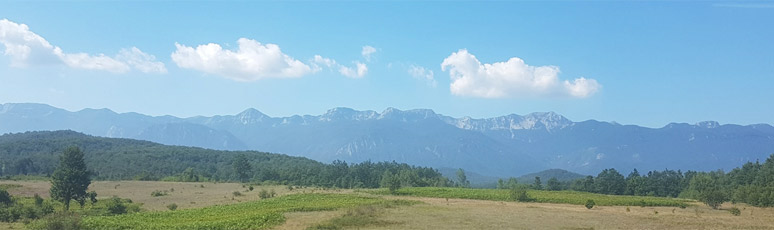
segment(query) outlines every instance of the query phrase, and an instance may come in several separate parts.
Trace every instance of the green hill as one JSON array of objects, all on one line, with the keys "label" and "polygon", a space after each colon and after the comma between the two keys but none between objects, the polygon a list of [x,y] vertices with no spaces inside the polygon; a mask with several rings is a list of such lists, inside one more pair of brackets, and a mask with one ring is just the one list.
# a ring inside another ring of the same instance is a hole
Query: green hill
[{"label": "green hill", "polygon": [[94,174],[94,180],[125,180],[129,179],[148,180],[160,180],[232,181],[236,179],[232,164],[234,157],[239,154],[244,154],[253,170],[250,174],[252,182],[267,182],[300,185],[311,185],[348,188],[356,187],[371,188],[379,187],[381,176],[385,171],[403,175],[412,186],[444,186],[448,180],[434,169],[390,162],[348,164],[344,162],[336,161],[331,164],[326,164],[305,158],[254,151],[222,151],[201,148],[163,145],[151,142],[128,139],[95,137],[72,131],[40,131],[14,134],[7,134],[0,136],[0,170],[3,176],[20,175],[49,175],[54,171],[63,150],[70,146],[79,146],[84,152],[87,166]]},{"label": "green hill", "polygon": [[542,171],[528,174],[518,177],[517,179],[519,183],[531,184],[535,181],[535,177],[540,177],[543,182],[544,182],[551,178],[557,178],[561,182],[567,182],[587,177],[584,175],[576,173],[561,169],[549,169]]}]

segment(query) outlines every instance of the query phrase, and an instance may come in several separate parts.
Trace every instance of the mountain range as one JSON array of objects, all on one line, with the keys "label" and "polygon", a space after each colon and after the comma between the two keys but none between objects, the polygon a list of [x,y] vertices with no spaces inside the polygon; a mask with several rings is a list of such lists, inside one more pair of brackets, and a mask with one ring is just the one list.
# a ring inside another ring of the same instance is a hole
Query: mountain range
[{"label": "mountain range", "polygon": [[381,112],[355,110],[348,108],[334,108],[321,115],[296,115],[288,117],[271,117],[255,109],[248,109],[236,115],[182,118],[171,116],[151,116],[135,113],[116,113],[107,109],[86,109],[73,112],[43,104],[17,103],[0,104],[0,134],[44,130],[71,130],[97,136],[146,140],[163,144],[200,147],[221,150],[257,150],[305,157],[324,162],[343,160],[348,162],[377,161],[392,161],[439,168],[459,168],[489,176],[508,177],[553,168],[593,175],[606,168],[616,168],[625,173],[635,168],[640,171],[669,169],[700,170],[732,169],[745,162],[765,159],[774,152],[774,127],[767,124],[743,125],[723,124],[711,121],[694,124],[672,123],[660,128],[651,128],[591,120],[575,122],[553,112],[535,113],[524,115],[512,114],[493,118],[475,119],[468,117],[456,118],[442,115],[428,109],[402,110],[388,108]]}]

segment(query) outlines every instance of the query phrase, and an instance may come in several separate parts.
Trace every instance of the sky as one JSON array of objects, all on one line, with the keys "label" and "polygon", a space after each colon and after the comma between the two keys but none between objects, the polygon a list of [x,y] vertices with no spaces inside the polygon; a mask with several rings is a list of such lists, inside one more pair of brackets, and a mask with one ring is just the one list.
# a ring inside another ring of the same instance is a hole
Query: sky
[{"label": "sky", "polygon": [[235,114],[252,107],[270,116],[319,115],[336,106],[380,112],[389,107],[408,109],[427,108],[448,116],[482,118],[535,112],[554,111],[576,122],[591,119],[660,128],[671,122],[694,123],[709,120],[742,125],[774,122],[774,1],[695,1],[619,2],[605,1],[557,2],[379,1],[216,2],[200,1],[127,2],[59,1],[1,1],[0,14],[0,103],[43,103],[73,111],[88,108],[108,108],[114,111],[185,117]]}]

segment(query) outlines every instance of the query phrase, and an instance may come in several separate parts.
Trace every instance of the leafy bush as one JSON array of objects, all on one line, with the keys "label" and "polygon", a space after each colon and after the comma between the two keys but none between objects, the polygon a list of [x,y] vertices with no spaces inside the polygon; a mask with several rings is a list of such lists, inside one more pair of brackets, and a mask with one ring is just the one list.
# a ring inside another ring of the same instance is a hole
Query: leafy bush
[{"label": "leafy bush", "polygon": [[96,199],[97,195],[98,194],[94,191],[91,191],[87,193],[87,197],[89,198],[92,205],[94,205],[98,200]]},{"label": "leafy bush", "polygon": [[595,204],[594,200],[588,199],[585,205],[585,207],[588,209],[592,209],[596,203]]},{"label": "leafy bush", "polygon": [[35,206],[40,207],[43,205],[44,200],[39,194],[35,193],[34,196],[34,198]]},{"label": "leafy bush", "polygon": [[242,196],[243,194],[242,193],[238,191],[236,191],[232,192],[232,195],[235,196]]},{"label": "leafy bush", "polygon": [[172,203],[166,206],[168,209],[173,211],[177,209],[178,207],[179,206],[175,203]]},{"label": "leafy bush", "polygon": [[511,200],[513,200],[523,202],[531,202],[535,200],[527,194],[527,189],[521,186],[513,186],[510,191],[509,195]]},{"label": "leafy bush", "polygon": [[4,189],[0,189],[0,204],[9,205],[11,205],[13,202],[11,195]]},{"label": "leafy bush", "polygon": [[730,209],[729,210],[729,211],[732,215],[737,216],[741,215],[741,211],[738,208],[734,207]]},{"label": "leafy bush", "polygon": [[84,229],[81,222],[81,217],[77,214],[69,212],[63,213],[58,213],[46,216],[46,217],[27,226],[29,229],[42,230],[49,230],[53,229],[60,230],[75,230]]},{"label": "leafy bush", "polygon": [[107,211],[111,214],[115,215],[124,214],[127,212],[127,208],[123,201],[119,198],[118,197],[114,197],[107,201],[106,205]]},{"label": "leafy bush", "polygon": [[249,191],[253,191],[254,189],[255,188],[251,185],[248,187]]}]

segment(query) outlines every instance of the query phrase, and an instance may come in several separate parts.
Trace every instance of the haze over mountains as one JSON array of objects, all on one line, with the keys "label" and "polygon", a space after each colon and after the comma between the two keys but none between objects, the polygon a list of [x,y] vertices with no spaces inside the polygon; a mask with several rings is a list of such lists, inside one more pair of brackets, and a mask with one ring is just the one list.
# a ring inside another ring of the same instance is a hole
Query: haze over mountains
[{"label": "haze over mountains", "polygon": [[72,112],[42,104],[10,104],[0,104],[0,133],[68,129],[97,136],[141,139],[165,144],[191,146],[223,150],[257,150],[306,157],[324,162],[340,159],[348,162],[375,161],[394,161],[439,168],[460,168],[490,176],[515,176],[551,168],[557,168],[587,174],[595,174],[605,168],[613,167],[626,172],[636,167],[641,172],[654,169],[711,170],[722,169],[729,170],[748,161],[763,160],[774,152],[774,127],[767,124],[745,125],[723,125],[710,121],[696,124],[672,123],[658,129],[591,120],[574,122],[556,113],[533,113],[521,116],[514,114],[486,119],[456,118],[445,116],[426,109],[408,110],[389,108],[381,112],[334,108],[319,116],[310,115],[283,117],[270,117],[252,108],[235,115],[182,118],[167,116],[152,117],[136,113],[118,113],[105,109],[88,109]]}]

